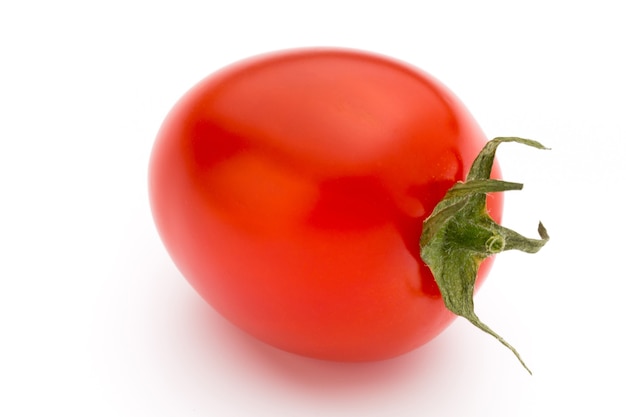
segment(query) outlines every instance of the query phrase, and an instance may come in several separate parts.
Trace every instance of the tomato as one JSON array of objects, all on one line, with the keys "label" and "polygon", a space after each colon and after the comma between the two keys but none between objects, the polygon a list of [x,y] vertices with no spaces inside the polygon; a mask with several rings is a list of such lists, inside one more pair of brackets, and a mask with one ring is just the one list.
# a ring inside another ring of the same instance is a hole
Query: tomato
[{"label": "tomato", "polygon": [[[207,77],[185,94],[166,118],[155,141],[149,168],[149,194],[154,220],[165,247],[184,277],[212,307],[235,325],[268,344],[287,351],[322,359],[346,361],[382,360],[406,353],[433,339],[456,318],[445,306],[431,272],[421,259],[419,243],[424,220],[452,185],[465,178],[475,156],[486,142],[484,134],[466,108],[446,87],[420,69],[387,57],[359,51],[327,48],[313,48],[275,52],[240,61]],[[492,218],[499,223],[502,211],[502,194],[489,195],[487,207]],[[493,260],[489,258],[480,267],[477,283],[482,282]],[[492,175],[500,176],[496,165]]]}]

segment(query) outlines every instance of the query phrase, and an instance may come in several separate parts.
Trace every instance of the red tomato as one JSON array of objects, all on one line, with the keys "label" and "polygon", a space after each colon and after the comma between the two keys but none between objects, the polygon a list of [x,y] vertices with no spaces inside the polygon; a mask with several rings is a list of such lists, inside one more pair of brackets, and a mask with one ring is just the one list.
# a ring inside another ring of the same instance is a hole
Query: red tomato
[{"label": "red tomato", "polygon": [[[460,101],[440,83],[417,68],[382,56],[350,50],[324,49],[301,49],[263,55],[234,64],[202,80],[179,101],[164,122],[153,149],[149,174],[151,205],[157,229],[175,264],[199,294],[230,322],[271,345],[295,353],[328,360],[360,361],[390,358],[412,350],[437,336],[455,317],[445,307],[430,271],[421,260],[419,245],[422,223],[451,185],[462,179],[487,139]],[[494,194],[488,204],[491,216],[499,223],[502,209],[502,195]],[[488,260],[482,264],[477,282],[483,279],[492,261]]]}]

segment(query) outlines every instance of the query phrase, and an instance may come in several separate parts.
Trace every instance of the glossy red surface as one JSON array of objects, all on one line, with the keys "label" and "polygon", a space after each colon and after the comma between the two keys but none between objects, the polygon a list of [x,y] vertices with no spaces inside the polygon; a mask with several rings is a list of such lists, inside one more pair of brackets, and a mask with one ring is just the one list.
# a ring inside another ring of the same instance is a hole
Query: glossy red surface
[{"label": "glossy red surface", "polygon": [[[419,257],[419,238],[423,221],[454,181],[462,180],[486,138],[464,106],[444,86],[420,70],[391,59],[358,51],[327,49],[306,49],[280,52],[241,61],[214,74],[197,84],[177,103],[165,121],[154,146],[149,173],[151,204],[156,225],[168,252],[184,276],[207,302],[234,324],[262,340],[281,349],[323,359],[355,361],[383,359],[405,353],[431,340],[454,319],[444,306],[432,276]],[[501,220],[502,196],[490,196],[489,209],[496,222]],[[479,282],[483,279],[491,263],[488,259],[481,268]]]}]

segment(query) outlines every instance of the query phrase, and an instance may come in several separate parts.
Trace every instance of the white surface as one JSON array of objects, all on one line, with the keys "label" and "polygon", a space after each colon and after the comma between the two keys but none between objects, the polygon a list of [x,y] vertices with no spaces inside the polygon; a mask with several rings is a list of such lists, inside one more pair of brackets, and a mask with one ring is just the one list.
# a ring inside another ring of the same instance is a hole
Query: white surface
[{"label": "white surface", "polygon": [[[3,2],[0,8],[0,377],[0,415],[7,416],[358,416],[526,416],[571,415],[624,416],[621,380],[626,372],[622,295],[624,291],[622,199],[626,130],[623,8],[615,1],[479,1],[321,1],[309,2],[267,1],[215,1]],[[554,148],[549,153],[503,144],[500,157],[507,179],[527,183],[523,193],[509,193],[504,224],[531,235],[541,218],[554,238],[539,255],[502,254],[477,299],[478,314],[518,348],[536,375],[529,377],[510,353],[493,340],[460,320],[426,347],[393,361],[361,365],[323,363],[286,354],[257,343],[225,322],[200,300],[172,265],[155,233],[147,204],[146,165],[154,135],[171,106],[192,84],[225,64],[259,52],[310,45],[347,46],[386,54],[416,64],[444,82],[465,102],[489,136],[514,135],[535,138]]]}]

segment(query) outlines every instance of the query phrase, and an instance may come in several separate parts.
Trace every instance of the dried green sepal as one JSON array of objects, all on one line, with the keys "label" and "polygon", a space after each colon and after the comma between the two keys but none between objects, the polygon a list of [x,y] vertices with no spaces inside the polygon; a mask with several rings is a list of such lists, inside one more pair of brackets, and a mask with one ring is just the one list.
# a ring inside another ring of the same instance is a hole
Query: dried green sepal
[{"label": "dried green sepal", "polygon": [[537,141],[513,137],[499,137],[488,142],[478,155],[469,172],[466,181],[454,185],[425,221],[420,242],[422,258],[430,268],[439,288],[446,307],[455,314],[465,318],[477,327],[494,337],[513,352],[524,367],[531,373],[516,349],[481,321],[474,312],[473,295],[479,265],[486,258],[502,251],[515,249],[534,254],[548,241],[549,237],[544,227],[540,222],[538,230],[541,239],[530,239],[497,224],[488,214],[486,208],[486,197],[488,193],[522,189],[522,184],[490,179],[491,172],[497,147],[504,142],[515,142],[541,149],[547,149]]}]

